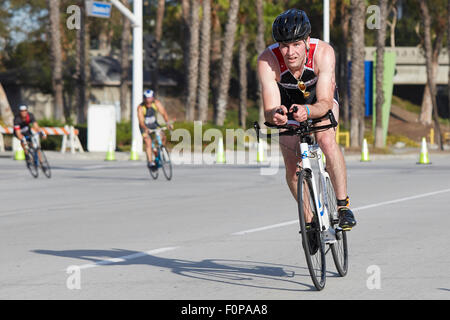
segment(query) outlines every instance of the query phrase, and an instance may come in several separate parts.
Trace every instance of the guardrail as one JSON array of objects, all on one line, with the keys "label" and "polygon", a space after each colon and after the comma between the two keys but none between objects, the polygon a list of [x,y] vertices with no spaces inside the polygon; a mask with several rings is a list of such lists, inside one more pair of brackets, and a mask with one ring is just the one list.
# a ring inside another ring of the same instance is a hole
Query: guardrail
[{"label": "guardrail", "polygon": [[[64,154],[68,148],[72,154],[77,151],[83,153],[84,151],[82,146],[78,137],[79,131],[72,126],[65,126],[63,127],[42,127],[41,129],[49,136],[62,136],[63,138],[60,152]],[[12,127],[8,127],[0,126],[0,153],[5,151],[3,135],[12,135],[14,131]]]}]

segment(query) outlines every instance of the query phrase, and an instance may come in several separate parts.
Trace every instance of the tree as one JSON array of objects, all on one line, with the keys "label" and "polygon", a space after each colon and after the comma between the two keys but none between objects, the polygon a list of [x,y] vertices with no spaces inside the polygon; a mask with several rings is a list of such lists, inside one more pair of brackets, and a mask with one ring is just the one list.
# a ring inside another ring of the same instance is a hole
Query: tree
[{"label": "tree", "polygon": [[[131,30],[131,23],[129,19],[124,16],[122,18],[123,24],[121,36],[121,49],[120,62],[121,66],[120,87],[120,96],[121,120],[127,120],[131,119],[131,110],[128,106],[130,102],[129,95],[129,86],[128,82],[129,74],[130,62],[129,58],[130,54]],[[121,0],[124,5],[128,5],[128,0]],[[131,108],[135,108],[137,106],[131,106]]]},{"label": "tree", "polygon": [[198,112],[199,110],[198,119],[201,121],[207,121],[208,117],[209,88],[210,70],[210,61],[211,39],[211,0],[203,0],[203,14],[201,30],[201,40],[200,59],[199,74],[198,97]]},{"label": "tree", "polygon": [[190,5],[190,14],[189,29],[190,33],[189,42],[188,74],[187,92],[186,101],[186,109],[185,116],[187,121],[193,121],[195,116],[195,109],[197,94],[198,80],[199,44],[199,0],[191,0]]},{"label": "tree", "polygon": [[[450,0],[448,0],[447,7],[447,53],[449,61],[449,65],[450,65]],[[449,66],[448,76],[448,117],[450,123],[450,68]]]},{"label": "tree", "polygon": [[384,62],[385,44],[386,38],[387,16],[387,0],[379,0],[380,14],[380,27],[377,31],[376,46],[376,101],[376,114],[375,137],[375,148],[381,148],[385,147],[385,143],[383,130],[382,123],[382,113],[384,101],[383,79],[384,75]]},{"label": "tree", "polygon": [[351,51],[351,58],[352,62],[351,71],[351,80],[350,87],[351,95],[350,99],[351,105],[351,124],[350,128],[351,146],[354,147],[359,147],[364,136],[364,86],[360,85],[364,83],[364,58],[365,54],[364,49],[365,8],[365,4],[364,1],[358,0],[351,0],[351,12],[352,16],[351,21],[352,46]]},{"label": "tree", "polygon": [[228,93],[230,81],[232,61],[234,42],[238,24],[237,19],[239,8],[239,0],[231,0],[228,15],[227,25],[226,26],[223,44],[223,55],[220,68],[220,78],[218,91],[218,95],[215,107],[215,114],[214,121],[216,125],[223,125],[225,120],[228,98]]},{"label": "tree", "polygon": [[[155,34],[156,44],[156,53],[155,55],[158,59],[159,55],[159,47],[160,49],[162,35],[164,14],[165,8],[165,0],[158,0],[157,14],[156,21]],[[152,82],[153,88],[157,93],[158,89],[158,73],[159,75],[158,68],[158,64],[156,64],[156,68],[152,71]]]},{"label": "tree", "polygon": [[245,17],[241,21],[241,35],[239,45],[239,82],[240,86],[239,109],[239,125],[245,129],[246,125],[247,107],[247,90],[248,92],[247,83],[247,58],[248,54],[247,50],[248,44],[248,34],[246,28]]},{"label": "tree", "polygon": [[[266,45],[264,35],[265,35],[264,12],[264,5],[263,0],[256,0],[256,5],[257,25],[256,46],[256,50],[258,55],[262,53],[265,49]],[[255,71],[255,80],[258,85],[257,90],[258,103],[259,111],[259,123],[262,124],[265,122],[264,115],[264,108],[262,96],[262,90],[260,82],[257,78],[257,74]]]},{"label": "tree", "polygon": [[443,150],[443,144],[438,116],[438,113],[436,97],[437,94],[436,89],[436,84],[433,73],[433,52],[431,36],[431,16],[429,11],[428,6],[425,0],[420,0],[420,7],[422,15],[422,21],[424,29],[424,41],[425,53],[427,76],[427,83],[429,87],[430,92],[433,111],[433,115],[435,127],[437,132],[437,141],[440,146],[441,150]]},{"label": "tree", "polygon": [[[431,7],[426,6],[427,12],[430,16],[430,30],[429,28],[430,36],[430,41],[431,69],[431,75],[434,82],[438,71],[438,59],[443,43],[447,20],[444,2],[436,0]],[[419,117],[420,122],[425,125],[429,125],[432,123],[433,113],[433,97],[430,89],[430,85],[427,80],[422,101],[421,113]],[[426,40],[425,29],[422,33],[418,31],[420,38],[422,47],[423,47],[425,52]],[[424,26],[424,18],[423,5],[420,1],[419,5],[420,13],[420,18],[422,21],[422,26]],[[418,30],[421,29],[418,24]]]},{"label": "tree", "polygon": [[62,66],[62,52],[61,45],[60,22],[60,0],[47,0],[50,18],[50,32],[51,42],[52,70],[52,83],[54,94],[54,114],[55,118],[59,120],[63,120],[63,89]]},{"label": "tree", "polygon": [[391,2],[387,10],[387,15],[389,16],[391,12],[392,14],[392,21],[387,20],[387,25],[389,26],[390,30],[390,45],[393,49],[395,46],[395,28],[396,30],[398,12],[397,5],[397,0],[391,0]]}]

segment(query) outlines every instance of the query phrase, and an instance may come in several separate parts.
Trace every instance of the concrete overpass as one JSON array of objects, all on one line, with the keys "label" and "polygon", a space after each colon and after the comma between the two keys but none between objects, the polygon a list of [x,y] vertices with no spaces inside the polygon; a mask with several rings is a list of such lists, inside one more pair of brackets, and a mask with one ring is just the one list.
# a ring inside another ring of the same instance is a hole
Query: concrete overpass
[{"label": "concrete overpass", "polygon": [[[396,51],[396,69],[394,79],[394,85],[425,85],[427,81],[425,59],[423,49],[416,47],[394,47],[396,48],[386,47],[386,51]],[[448,79],[449,63],[447,49],[442,49],[438,59],[437,85],[448,85]],[[376,51],[376,47],[366,47],[365,50],[366,53],[365,60],[374,60],[374,54]]]}]

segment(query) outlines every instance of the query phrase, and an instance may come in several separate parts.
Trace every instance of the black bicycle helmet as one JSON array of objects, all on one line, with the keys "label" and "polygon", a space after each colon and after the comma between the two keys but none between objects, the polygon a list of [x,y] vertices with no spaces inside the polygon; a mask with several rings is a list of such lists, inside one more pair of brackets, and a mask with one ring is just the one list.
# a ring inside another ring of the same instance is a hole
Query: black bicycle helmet
[{"label": "black bicycle helmet", "polygon": [[301,10],[297,9],[289,9],[278,16],[275,20],[272,27],[272,34],[275,41],[278,42],[288,43],[306,39],[310,35],[311,31],[311,25],[309,20],[305,12]]}]

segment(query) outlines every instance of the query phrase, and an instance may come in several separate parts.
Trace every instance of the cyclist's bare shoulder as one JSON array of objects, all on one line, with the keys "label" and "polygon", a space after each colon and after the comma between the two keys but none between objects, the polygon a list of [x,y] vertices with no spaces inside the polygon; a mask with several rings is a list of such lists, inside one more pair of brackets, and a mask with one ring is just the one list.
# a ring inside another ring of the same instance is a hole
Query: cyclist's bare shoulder
[{"label": "cyclist's bare shoulder", "polygon": [[326,42],[319,40],[318,44],[317,45],[315,54],[314,63],[318,70],[317,70],[320,74],[320,71],[333,71],[329,69],[334,69],[335,63],[335,53],[334,49],[331,45]]},{"label": "cyclist's bare shoulder", "polygon": [[272,80],[276,81],[280,76],[280,70],[278,62],[269,48],[266,48],[260,55],[258,58],[258,73],[262,81]]}]

